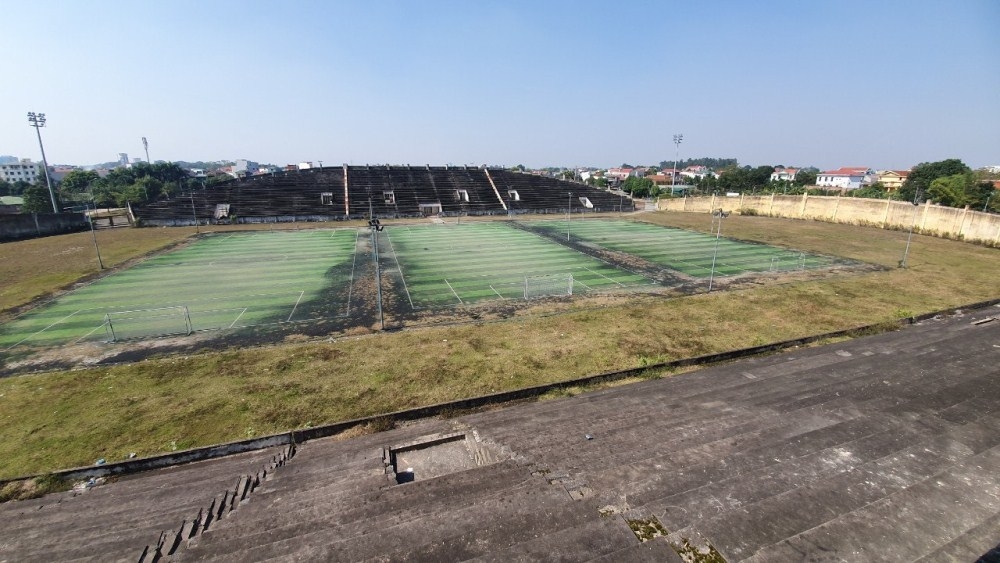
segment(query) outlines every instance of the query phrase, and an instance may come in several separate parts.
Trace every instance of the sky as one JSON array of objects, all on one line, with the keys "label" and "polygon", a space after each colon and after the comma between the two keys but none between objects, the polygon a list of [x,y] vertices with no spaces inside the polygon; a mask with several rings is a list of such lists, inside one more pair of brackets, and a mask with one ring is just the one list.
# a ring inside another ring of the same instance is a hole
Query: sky
[{"label": "sky", "polygon": [[[41,160],[37,139],[25,113],[44,112],[48,120],[42,134],[50,164],[93,164],[117,159],[117,152],[144,158],[142,137],[147,137],[152,160],[248,160],[281,165],[306,161],[325,164],[475,164],[604,167],[698,157],[739,158],[740,164],[901,169],[925,162],[958,157],[974,168],[1000,164],[1000,0],[986,0],[600,1],[575,0],[447,1],[141,1],[0,0],[4,23],[0,39],[0,153]],[[684,134],[679,148],[672,142],[673,134]]]}]

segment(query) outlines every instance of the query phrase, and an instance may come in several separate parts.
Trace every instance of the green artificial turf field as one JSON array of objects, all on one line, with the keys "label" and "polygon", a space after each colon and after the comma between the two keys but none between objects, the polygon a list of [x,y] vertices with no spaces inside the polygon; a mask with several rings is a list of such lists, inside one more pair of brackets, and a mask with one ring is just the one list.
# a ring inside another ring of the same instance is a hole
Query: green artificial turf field
[{"label": "green artificial turf field", "polygon": [[0,350],[9,350],[19,345],[54,345],[92,340],[117,340],[250,326],[266,323],[303,321],[349,314],[357,229],[283,232],[230,233],[205,236],[182,249],[153,257],[131,268],[100,279],[69,292],[3,326],[0,332]]}]

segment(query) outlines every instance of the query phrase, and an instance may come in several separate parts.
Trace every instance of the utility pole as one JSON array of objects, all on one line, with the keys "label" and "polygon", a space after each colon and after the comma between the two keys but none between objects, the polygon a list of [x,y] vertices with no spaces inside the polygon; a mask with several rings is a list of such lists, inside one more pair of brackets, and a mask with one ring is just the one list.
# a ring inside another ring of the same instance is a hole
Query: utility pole
[{"label": "utility pole", "polygon": [[147,159],[147,164],[151,166],[152,163],[149,156],[148,147],[148,143],[146,137],[142,137],[142,141]]},{"label": "utility pole", "polygon": [[568,193],[567,217],[567,241],[571,240],[570,239],[570,218],[571,212],[572,192]]},{"label": "utility pole", "polygon": [[40,128],[45,126],[46,119],[44,113],[40,113],[28,112],[27,114],[29,125],[35,127],[41,151],[43,163],[43,169],[54,213],[60,213],[48,171],[48,167],[41,136],[40,135]]}]

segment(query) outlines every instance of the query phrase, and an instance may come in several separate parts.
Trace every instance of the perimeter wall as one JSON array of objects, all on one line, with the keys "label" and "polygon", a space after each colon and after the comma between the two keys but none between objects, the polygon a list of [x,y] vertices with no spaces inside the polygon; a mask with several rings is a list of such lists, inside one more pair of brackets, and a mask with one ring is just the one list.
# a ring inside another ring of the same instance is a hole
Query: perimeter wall
[{"label": "perimeter wall", "polygon": [[738,197],[713,196],[697,196],[659,200],[657,206],[659,210],[708,213],[720,209],[726,212],[798,219],[805,219],[906,230],[913,226],[915,231],[924,234],[973,242],[1000,247],[1000,215],[973,211],[968,206],[963,209],[935,205],[929,202],[916,206],[908,202],[833,196],[812,196],[805,194],[792,196],[780,195],[742,195]]}]

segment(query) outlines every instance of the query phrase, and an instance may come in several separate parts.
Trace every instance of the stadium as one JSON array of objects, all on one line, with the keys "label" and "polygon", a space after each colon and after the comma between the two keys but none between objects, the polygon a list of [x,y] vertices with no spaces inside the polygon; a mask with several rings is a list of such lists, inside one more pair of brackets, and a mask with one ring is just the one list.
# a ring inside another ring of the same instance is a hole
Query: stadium
[{"label": "stadium", "polygon": [[[915,543],[906,526],[878,539],[860,523],[887,517],[917,525],[909,510],[991,490],[1000,428],[990,406],[997,363],[975,352],[996,336],[995,279],[981,270],[996,250],[918,234],[911,268],[892,268],[907,233],[869,227],[746,216],[722,207],[696,213],[643,212],[625,196],[570,182],[487,168],[343,166],[237,180],[130,211],[144,228],[93,233],[106,241],[153,236],[156,248],[19,309],[0,330],[6,398],[27,412],[53,401],[76,422],[37,442],[38,424],[60,426],[50,415],[30,416],[10,430],[33,448],[8,448],[6,495],[30,498],[32,488],[49,494],[2,505],[12,525],[0,553],[30,558],[201,559],[263,560],[284,554],[306,559],[514,559],[722,561],[781,559],[821,543],[877,560],[888,550],[933,558],[986,553],[999,508],[951,509],[950,517],[966,524]],[[940,275],[965,285],[922,297],[909,287]],[[83,531],[84,540],[52,543],[67,526]],[[82,234],[53,237],[49,247],[74,248]],[[776,521],[755,528],[745,506]],[[42,389],[76,389],[56,400]],[[97,454],[99,466],[69,467]],[[866,306],[844,309],[841,293]],[[48,476],[25,480],[24,466]]]}]

